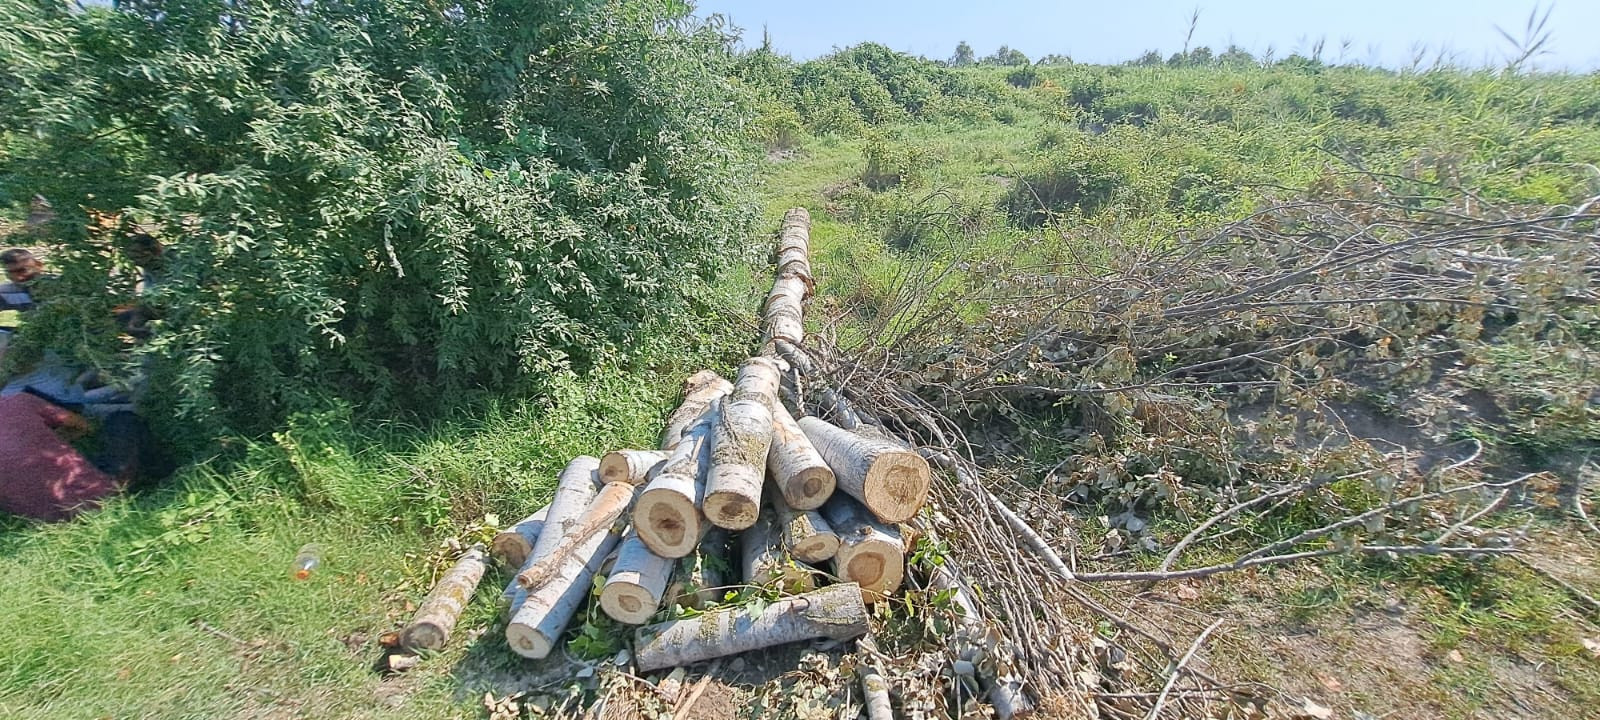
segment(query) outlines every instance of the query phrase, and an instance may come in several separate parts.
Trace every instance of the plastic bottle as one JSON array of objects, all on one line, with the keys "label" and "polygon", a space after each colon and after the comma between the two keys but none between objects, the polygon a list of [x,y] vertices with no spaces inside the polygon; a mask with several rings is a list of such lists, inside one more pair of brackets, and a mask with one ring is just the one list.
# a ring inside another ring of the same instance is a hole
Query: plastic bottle
[{"label": "plastic bottle", "polygon": [[308,578],[321,566],[322,546],[313,543],[304,545],[297,553],[292,566],[292,577],[297,580],[304,580]]}]

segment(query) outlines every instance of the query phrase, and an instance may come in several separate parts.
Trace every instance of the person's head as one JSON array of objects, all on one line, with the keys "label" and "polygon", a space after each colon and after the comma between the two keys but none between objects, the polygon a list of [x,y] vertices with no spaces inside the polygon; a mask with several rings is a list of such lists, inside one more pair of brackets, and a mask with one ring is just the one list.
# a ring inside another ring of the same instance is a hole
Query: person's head
[{"label": "person's head", "polygon": [[32,280],[43,273],[43,264],[26,249],[14,248],[0,254],[0,265],[3,265],[8,278],[13,282],[24,283]]},{"label": "person's head", "polygon": [[160,265],[164,251],[164,246],[152,235],[143,231],[137,231],[128,235],[124,247],[124,252],[132,263],[138,267],[149,269]]}]

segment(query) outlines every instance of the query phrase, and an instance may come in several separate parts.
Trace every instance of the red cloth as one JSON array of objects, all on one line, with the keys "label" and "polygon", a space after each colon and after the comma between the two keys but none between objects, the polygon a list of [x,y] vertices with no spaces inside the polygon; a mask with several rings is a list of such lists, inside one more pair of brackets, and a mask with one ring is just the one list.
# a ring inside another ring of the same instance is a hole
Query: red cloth
[{"label": "red cloth", "polygon": [[98,500],[117,491],[118,487],[111,477],[92,465],[81,453],[60,438],[53,430],[70,419],[70,412],[30,394],[23,393],[0,399],[0,511],[48,521],[67,519],[96,504]]}]

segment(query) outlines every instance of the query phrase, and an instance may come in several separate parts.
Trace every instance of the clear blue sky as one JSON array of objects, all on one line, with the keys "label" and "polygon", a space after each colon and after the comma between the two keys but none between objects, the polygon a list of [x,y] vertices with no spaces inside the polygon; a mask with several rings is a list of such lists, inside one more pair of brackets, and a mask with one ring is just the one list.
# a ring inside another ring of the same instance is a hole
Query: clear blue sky
[{"label": "clear blue sky", "polygon": [[[1325,60],[1338,61],[1341,41],[1349,41],[1346,60],[1394,66],[1408,64],[1412,49],[1422,43],[1429,49],[1429,63],[1441,48],[1453,53],[1460,64],[1498,63],[1510,47],[1495,29],[1496,25],[1520,37],[1534,0],[829,0],[795,1],[696,0],[699,14],[721,13],[745,30],[745,44],[758,45],[765,25],[777,50],[803,60],[864,41],[875,41],[899,50],[935,58],[948,58],[958,41],[968,41],[981,58],[1004,43],[1034,58],[1057,52],[1085,62],[1121,62],[1158,48],[1166,56],[1182,48],[1191,13],[1198,7],[1201,13],[1193,44],[1220,51],[1233,42],[1259,55],[1271,45],[1279,58],[1299,49],[1307,53],[1317,38],[1326,38]],[[1557,0],[1550,21],[1552,53],[1536,60],[1537,68],[1589,70],[1600,68],[1600,0]]]}]

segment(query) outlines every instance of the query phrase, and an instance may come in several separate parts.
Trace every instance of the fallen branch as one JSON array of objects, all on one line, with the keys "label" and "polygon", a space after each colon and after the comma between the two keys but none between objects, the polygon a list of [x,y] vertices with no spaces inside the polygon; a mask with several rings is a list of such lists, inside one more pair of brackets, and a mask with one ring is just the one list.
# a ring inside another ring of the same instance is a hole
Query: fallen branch
[{"label": "fallen branch", "polygon": [[757,616],[744,608],[731,608],[709,612],[699,616],[643,627],[635,633],[635,659],[640,671],[657,670],[813,638],[849,640],[867,633],[867,615],[860,588],[852,583],[842,583],[769,604]]},{"label": "fallen branch", "polygon": [[450,570],[442,577],[421,604],[411,622],[399,633],[400,645],[411,650],[439,650],[447,643],[461,613],[474,595],[485,570],[485,551],[483,545],[475,545],[466,551]]}]

